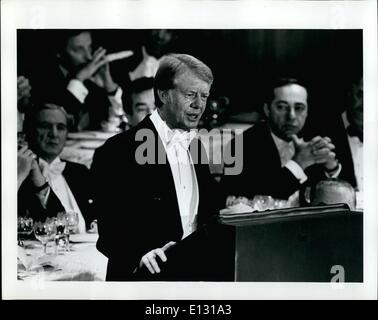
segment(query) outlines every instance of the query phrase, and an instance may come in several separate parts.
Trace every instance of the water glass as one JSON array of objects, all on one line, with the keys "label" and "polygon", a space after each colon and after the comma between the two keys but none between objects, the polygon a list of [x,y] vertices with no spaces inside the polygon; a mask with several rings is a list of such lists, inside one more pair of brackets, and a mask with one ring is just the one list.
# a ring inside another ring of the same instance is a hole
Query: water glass
[{"label": "water glass", "polygon": [[56,229],[55,242],[55,246],[56,254],[58,254],[58,249],[63,247],[65,249],[64,250],[68,251],[68,238],[66,232],[67,223],[66,218],[65,212],[59,212],[55,220]]},{"label": "water glass", "polygon": [[70,234],[72,234],[77,233],[78,229],[79,220],[79,216],[77,212],[72,211],[68,211],[66,212],[65,213],[65,217],[66,223],[65,232],[67,239],[67,248],[69,251],[69,238]]},{"label": "water glass", "polygon": [[17,223],[18,246],[24,247],[24,243],[23,240],[25,240],[33,231],[33,223],[34,223],[32,218],[23,217],[19,217]]},{"label": "water glass", "polygon": [[43,255],[47,255],[47,245],[49,241],[54,239],[56,234],[56,226],[54,218],[47,218],[45,222],[41,222],[39,221],[35,223],[34,228],[34,234],[37,240],[38,240],[42,243],[43,247]]}]

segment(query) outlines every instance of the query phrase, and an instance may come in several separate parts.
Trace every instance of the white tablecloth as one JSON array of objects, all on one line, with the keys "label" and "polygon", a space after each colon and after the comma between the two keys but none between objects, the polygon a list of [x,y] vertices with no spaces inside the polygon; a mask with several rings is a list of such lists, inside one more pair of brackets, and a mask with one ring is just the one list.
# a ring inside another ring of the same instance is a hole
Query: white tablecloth
[{"label": "white tablecloth", "polygon": [[99,234],[79,234],[70,236],[70,240],[72,244],[71,251],[59,250],[57,255],[55,255],[55,248],[53,243],[49,242],[47,249],[47,255],[42,256],[42,247],[41,243],[35,240],[31,240],[25,241],[25,248],[18,248],[18,270],[17,274],[19,280],[30,281],[36,280],[55,281],[105,281],[107,258],[98,251],[95,246]]}]

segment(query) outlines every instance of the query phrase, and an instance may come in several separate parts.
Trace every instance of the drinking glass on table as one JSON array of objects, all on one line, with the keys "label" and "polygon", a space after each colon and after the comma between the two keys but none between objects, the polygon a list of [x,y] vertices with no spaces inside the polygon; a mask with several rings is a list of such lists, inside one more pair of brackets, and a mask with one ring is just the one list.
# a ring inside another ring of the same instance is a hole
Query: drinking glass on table
[{"label": "drinking glass on table", "polygon": [[66,232],[66,228],[67,224],[65,212],[59,212],[55,220],[56,229],[55,242],[55,246],[56,254],[58,254],[58,250],[61,246],[62,247],[66,250],[68,250],[68,241]]},{"label": "drinking glass on table", "polygon": [[17,229],[18,241],[18,245],[21,245],[19,246],[24,247],[24,242],[23,242],[33,231],[33,223],[34,223],[32,218],[22,217],[18,217]]},{"label": "drinking glass on table", "polygon": [[38,240],[42,243],[43,247],[43,255],[47,255],[47,245],[49,241],[54,239],[56,234],[56,228],[55,219],[53,218],[47,218],[45,222],[41,222],[39,221],[34,224],[34,234],[37,240]]},{"label": "drinking glass on table", "polygon": [[69,250],[69,238],[70,234],[72,234],[77,233],[78,229],[79,220],[79,216],[77,212],[71,211],[66,211],[65,214],[66,224],[65,233],[67,237],[67,247]]},{"label": "drinking glass on table", "polygon": [[264,211],[269,210],[274,208],[274,200],[271,196],[263,195],[257,195],[251,200],[250,201],[250,205],[254,210],[259,211]]}]

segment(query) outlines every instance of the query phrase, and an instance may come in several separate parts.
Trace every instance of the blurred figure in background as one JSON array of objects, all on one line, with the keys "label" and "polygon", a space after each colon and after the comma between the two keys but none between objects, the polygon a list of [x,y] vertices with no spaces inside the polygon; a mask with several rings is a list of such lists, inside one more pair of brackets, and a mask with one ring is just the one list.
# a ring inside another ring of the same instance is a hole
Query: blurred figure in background
[{"label": "blurred figure in background", "polygon": [[343,180],[339,179],[331,179],[320,180],[316,185],[311,188],[310,200],[310,204],[315,206],[318,205],[324,205],[344,203],[348,204],[348,205],[351,210],[355,210],[356,206],[356,196],[355,191],[351,184]]},{"label": "blurred figure in background", "polygon": [[62,107],[52,104],[34,105],[25,120],[25,132],[28,145],[20,148],[18,154],[18,178],[20,186],[18,194],[18,215],[31,217],[36,221],[43,221],[48,217],[56,216],[58,212],[67,211],[73,211],[79,213],[79,232],[85,232],[89,227],[93,219],[91,207],[91,197],[89,177],[89,170],[83,165],[62,160],[59,156],[63,150],[67,135],[67,114]]},{"label": "blurred figure in background", "polygon": [[128,87],[127,93],[125,91],[123,103],[126,114],[128,121],[129,127],[134,127],[148,115],[156,108],[155,103],[153,88],[153,78],[148,78],[145,77],[134,80]]},{"label": "blurred figure in background", "polygon": [[18,76],[17,81],[17,132],[21,133],[22,131],[23,133],[23,124],[25,116],[25,112],[27,112],[30,108],[32,104],[31,103],[31,90],[32,90],[29,79],[21,75],[22,76]]},{"label": "blurred figure in background", "polygon": [[362,76],[358,81],[353,84],[350,92],[349,101],[346,110],[342,115],[345,128],[346,128],[348,142],[353,161],[353,165],[354,173],[356,180],[356,190],[363,193],[363,81]]},{"label": "blurred figure in background", "polygon": [[[38,101],[52,101],[60,105],[64,105],[67,111],[72,118],[73,122],[73,130],[99,130],[106,126],[109,116],[108,114],[121,116],[123,112],[122,103],[122,90],[118,84],[114,82],[110,70],[109,62],[106,55],[106,50],[100,46],[94,50],[92,47],[92,36],[91,32],[83,30],[62,30],[54,34],[56,38],[57,46],[55,54],[55,59],[51,67],[44,67],[42,72],[35,72],[32,84],[33,86],[33,96]],[[50,47],[50,42],[45,44]],[[47,50],[52,48],[46,47]]]},{"label": "blurred figure in background", "polygon": [[176,40],[176,36],[173,30],[165,29],[154,29],[149,31],[145,44],[141,48],[141,53],[142,59],[135,69],[129,72],[129,76],[131,81],[141,78],[146,77],[148,78],[154,78],[159,66],[159,59],[165,54],[171,53],[173,48],[174,41]]},{"label": "blurred figure in background", "polygon": [[335,147],[329,138],[317,136],[308,141],[298,138],[306,122],[308,114],[307,89],[295,79],[287,78],[282,78],[273,84],[269,91],[264,110],[267,121],[255,125],[243,133],[243,148],[241,153],[236,150],[235,156],[243,156],[243,170],[241,174],[232,176],[224,176],[223,182],[228,195],[239,196],[244,196],[251,199],[256,195],[268,195],[278,199],[288,199],[290,206],[299,206],[300,200],[298,191],[303,189],[306,184],[312,185],[321,179],[329,177],[338,177],[342,168],[337,159],[334,151]]}]

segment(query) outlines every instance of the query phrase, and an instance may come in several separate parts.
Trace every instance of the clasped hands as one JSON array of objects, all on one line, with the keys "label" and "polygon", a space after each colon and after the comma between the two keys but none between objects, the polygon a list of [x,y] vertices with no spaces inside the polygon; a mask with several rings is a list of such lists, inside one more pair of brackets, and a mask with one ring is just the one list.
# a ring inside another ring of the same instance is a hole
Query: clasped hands
[{"label": "clasped hands", "polygon": [[23,146],[18,150],[17,159],[18,181],[18,189],[24,180],[29,176],[32,182],[35,187],[39,187],[45,184],[46,180],[42,174],[41,170],[36,160],[36,156],[27,146]]},{"label": "clasped hands", "polygon": [[298,138],[295,134],[291,137],[295,147],[295,154],[293,160],[296,162],[304,169],[314,164],[323,164],[325,169],[328,171],[334,171],[338,166],[338,161],[336,158],[336,153],[334,152],[335,146],[329,137],[323,137],[317,136],[307,142],[304,141],[303,138]]},{"label": "clasped hands", "polygon": [[106,49],[100,47],[93,53],[93,57],[91,61],[83,67],[76,73],[75,78],[82,82],[86,80],[90,80],[96,84],[100,87],[104,88],[108,92],[114,92],[118,86],[113,80],[110,73],[109,62],[106,56]]},{"label": "clasped hands", "polygon": [[158,256],[162,262],[166,262],[167,260],[165,253],[168,249],[176,244],[176,242],[172,241],[170,241],[161,248],[157,248],[150,251],[142,257],[139,264],[139,268],[145,267],[149,270],[151,274],[160,273],[161,270],[158,263],[157,258]]}]

